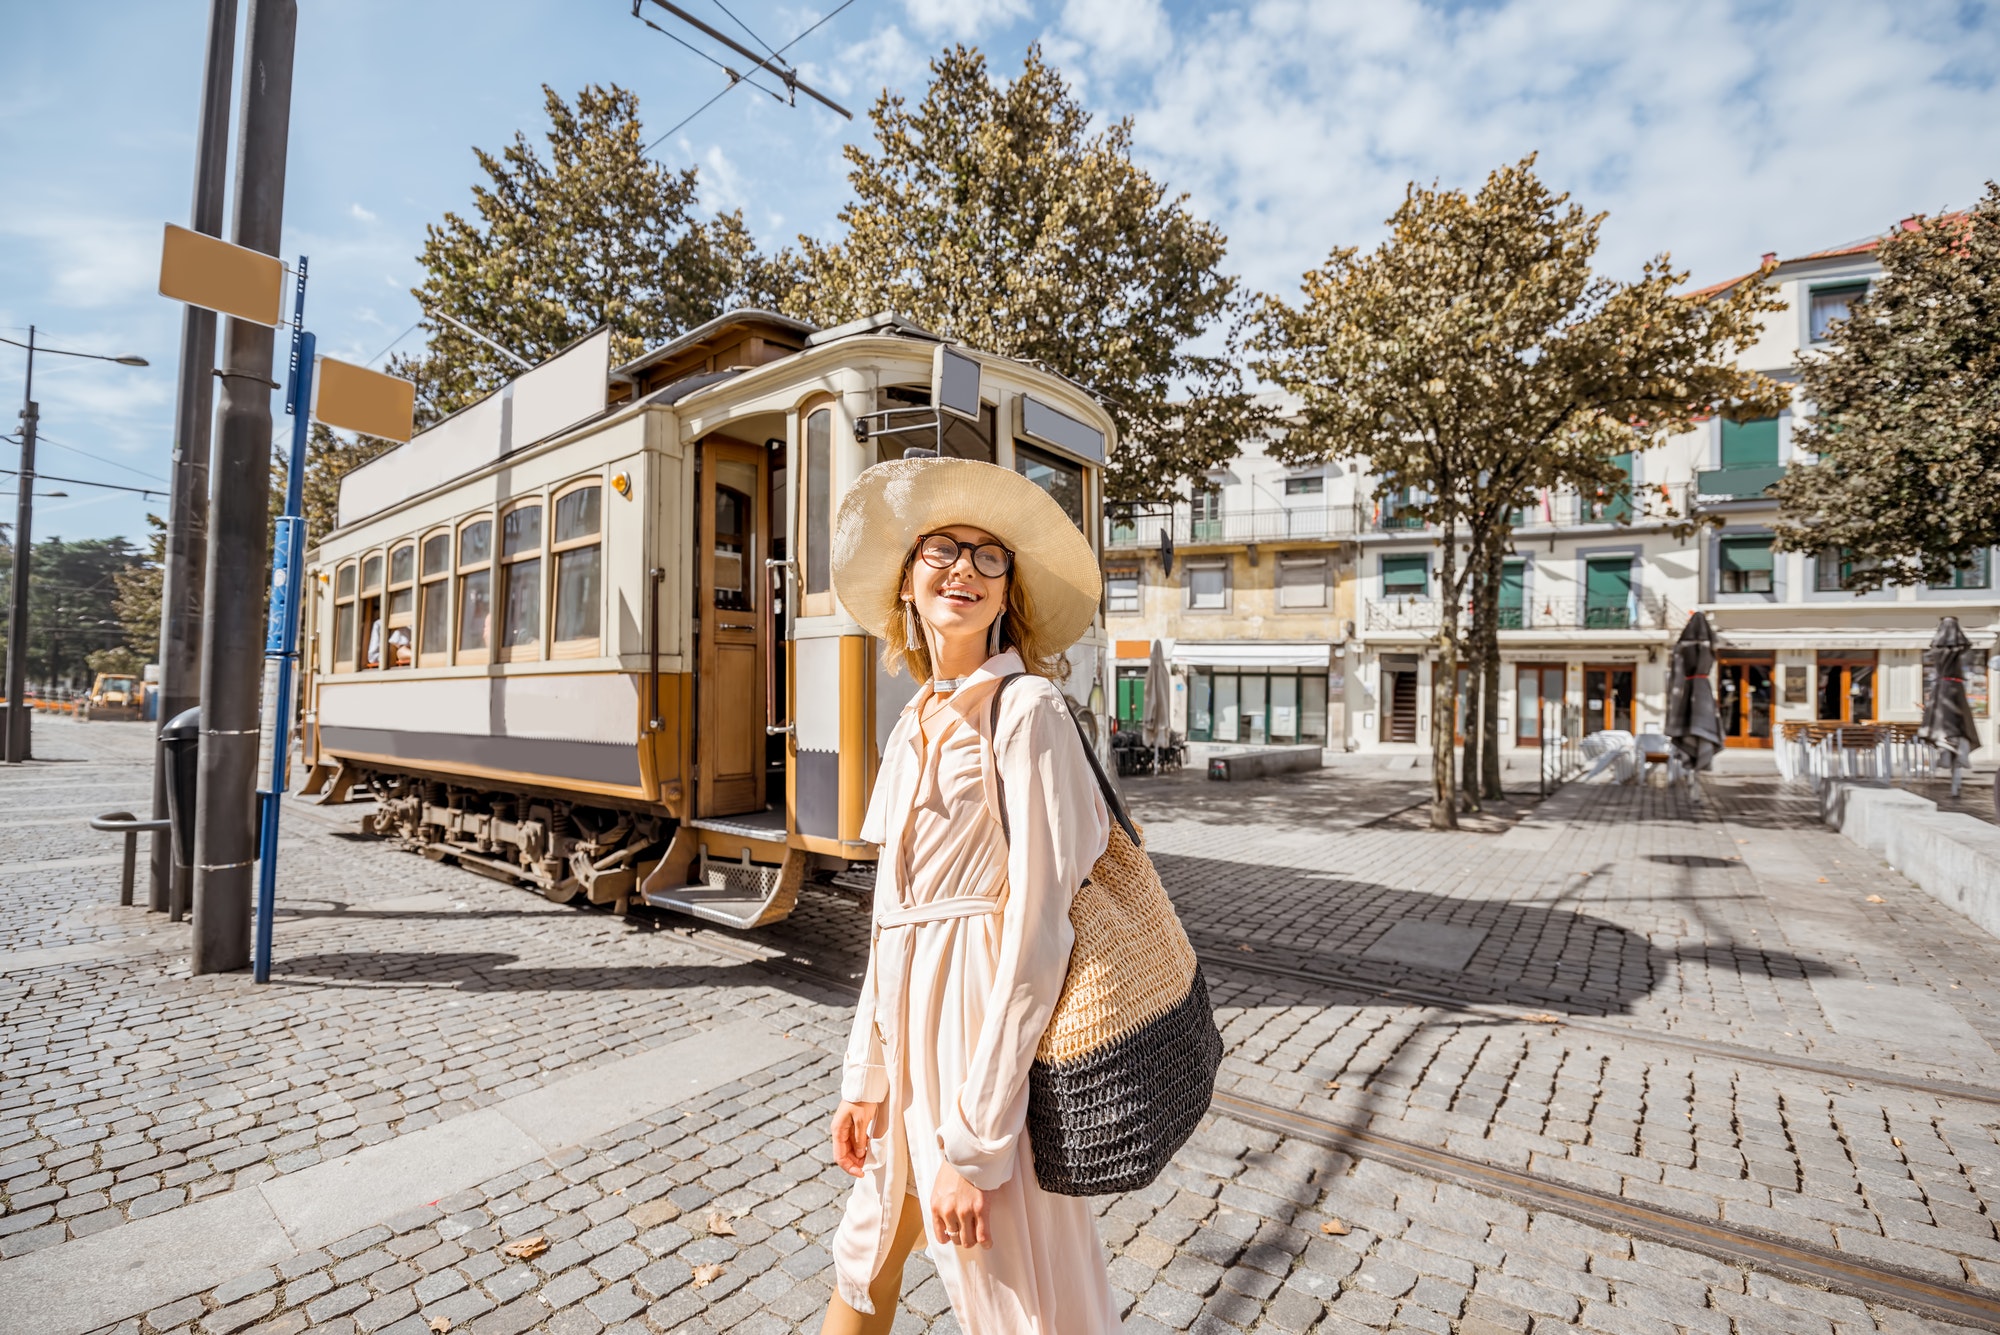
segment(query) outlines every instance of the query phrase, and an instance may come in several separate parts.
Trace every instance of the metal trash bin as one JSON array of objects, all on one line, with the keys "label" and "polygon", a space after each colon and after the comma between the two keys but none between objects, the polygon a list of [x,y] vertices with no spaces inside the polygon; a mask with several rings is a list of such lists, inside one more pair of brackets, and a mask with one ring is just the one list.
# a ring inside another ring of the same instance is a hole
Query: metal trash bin
[{"label": "metal trash bin", "polygon": [[201,710],[197,707],[185,711],[171,719],[160,731],[160,745],[165,749],[166,793],[175,862],[183,868],[192,867],[195,841]]}]

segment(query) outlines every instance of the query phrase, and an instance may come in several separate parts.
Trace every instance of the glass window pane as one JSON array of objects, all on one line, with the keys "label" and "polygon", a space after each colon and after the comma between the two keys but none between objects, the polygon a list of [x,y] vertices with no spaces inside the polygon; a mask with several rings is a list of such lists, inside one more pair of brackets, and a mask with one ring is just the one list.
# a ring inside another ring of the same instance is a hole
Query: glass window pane
[{"label": "glass window pane", "polygon": [[1828,338],[1833,321],[1847,318],[1852,303],[1869,291],[1866,283],[1830,288],[1824,288],[1813,291],[1810,298],[1810,340],[1816,343],[1824,341]]},{"label": "glass window pane", "polygon": [[555,638],[560,641],[597,638],[600,632],[600,546],[593,545],[560,553],[557,560],[556,617]]},{"label": "glass window pane", "polygon": [[1212,675],[1205,669],[1193,668],[1189,675],[1188,727],[1190,740],[1210,740],[1213,723],[1212,710]]},{"label": "glass window pane", "polygon": [[364,590],[373,590],[379,588],[381,584],[383,561],[381,556],[377,554],[366,557],[362,564],[361,585]]},{"label": "glass window pane", "polygon": [[356,608],[351,602],[337,606],[335,617],[336,661],[345,663],[354,661],[356,645]]},{"label": "glass window pane", "polygon": [[1017,441],[1015,452],[1015,469],[1049,493],[1081,531],[1085,529],[1083,469],[1051,454]]},{"label": "glass window pane", "polygon": [[517,507],[503,516],[502,557],[511,557],[539,552],[541,546],[542,510],[539,505]]},{"label": "glass window pane", "polygon": [[339,568],[336,577],[336,597],[348,597],[354,594],[356,586],[356,566],[349,564]]},{"label": "glass window pane", "polygon": [[1310,673],[1301,676],[1299,683],[1300,694],[1298,740],[1302,743],[1327,744],[1327,711],[1328,679],[1325,674]]},{"label": "glass window pane", "polygon": [[591,536],[599,533],[601,488],[593,486],[573,491],[557,500],[554,527],[554,541],[560,543]]},{"label": "glass window pane", "polygon": [[414,576],[415,548],[407,545],[393,550],[390,565],[390,584],[408,583]]},{"label": "glass window pane", "polygon": [[539,638],[539,602],[541,571],[541,560],[537,558],[521,561],[505,566],[505,587],[501,647],[512,648],[536,645]]},{"label": "glass window pane", "polygon": [[392,619],[408,619],[414,608],[414,590],[405,588],[392,592],[389,597],[389,614]]},{"label": "glass window pane", "polygon": [[1324,494],[1324,476],[1310,476],[1308,477],[1289,477],[1285,479],[1284,491],[1286,495],[1315,495]]},{"label": "glass window pane", "polygon": [[1238,740],[1239,720],[1239,678],[1233,674],[1218,674],[1214,680],[1213,740],[1220,742],[1234,742]]},{"label": "glass window pane", "polygon": [[1241,724],[1238,731],[1249,744],[1263,744],[1268,740],[1267,679],[1262,675],[1247,675],[1241,678],[1240,696],[1241,700]]},{"label": "glass window pane", "polygon": [[730,487],[716,486],[713,522],[713,593],[715,606],[720,609],[746,611],[752,607],[745,554],[751,539],[751,505],[749,497]]},{"label": "glass window pane", "polygon": [[1299,728],[1298,707],[1299,678],[1289,675],[1273,675],[1270,680],[1268,735],[1273,743],[1291,743],[1297,741]]},{"label": "glass window pane", "polygon": [[1190,592],[1190,606],[1199,609],[1219,609],[1225,606],[1226,596],[1226,568],[1220,565],[1188,566],[1188,585]]},{"label": "glass window pane", "polygon": [[805,496],[801,507],[805,531],[801,543],[804,553],[804,591],[809,594],[824,593],[830,589],[831,457],[831,434],[830,411],[823,409],[808,415],[806,434]]},{"label": "glass window pane", "polygon": [[482,520],[466,526],[461,532],[460,541],[459,562],[461,566],[483,563],[489,559],[491,554],[491,532],[492,524],[490,520]]},{"label": "glass window pane", "polygon": [[424,655],[445,653],[449,647],[448,624],[448,581],[441,579],[423,584],[420,620],[420,652]]},{"label": "glass window pane", "polygon": [[459,626],[458,647],[461,651],[487,649],[489,645],[491,606],[491,571],[483,569],[461,576],[459,586]]},{"label": "glass window pane", "polygon": [[450,565],[450,538],[448,534],[440,533],[426,538],[422,547],[422,572],[426,577],[446,573]]}]

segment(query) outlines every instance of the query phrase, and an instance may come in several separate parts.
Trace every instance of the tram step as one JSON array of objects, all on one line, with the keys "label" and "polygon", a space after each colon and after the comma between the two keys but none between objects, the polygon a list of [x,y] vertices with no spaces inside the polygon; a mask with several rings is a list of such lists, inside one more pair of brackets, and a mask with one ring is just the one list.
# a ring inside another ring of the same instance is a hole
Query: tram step
[{"label": "tram step", "polygon": [[772,906],[770,897],[746,898],[735,888],[691,885],[664,890],[647,891],[642,894],[646,903],[655,908],[683,913],[737,929],[747,929],[763,925]]}]

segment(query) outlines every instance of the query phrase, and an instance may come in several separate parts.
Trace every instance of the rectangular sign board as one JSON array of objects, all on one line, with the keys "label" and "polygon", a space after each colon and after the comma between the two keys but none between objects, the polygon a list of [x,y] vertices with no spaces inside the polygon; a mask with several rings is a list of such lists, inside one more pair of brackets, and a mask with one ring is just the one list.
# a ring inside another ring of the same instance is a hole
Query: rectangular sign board
[{"label": "rectangular sign board", "polygon": [[324,356],[318,358],[314,384],[313,418],[327,425],[401,443],[409,441],[413,434],[414,399],[415,385],[410,381]]},{"label": "rectangular sign board", "polygon": [[165,297],[273,328],[284,323],[283,310],[285,267],[280,259],[171,224],[165,226],[158,291]]},{"label": "rectangular sign board", "polygon": [[977,359],[941,342],[934,352],[932,401],[940,411],[966,420],[978,422],[981,410],[980,385],[981,368]]}]

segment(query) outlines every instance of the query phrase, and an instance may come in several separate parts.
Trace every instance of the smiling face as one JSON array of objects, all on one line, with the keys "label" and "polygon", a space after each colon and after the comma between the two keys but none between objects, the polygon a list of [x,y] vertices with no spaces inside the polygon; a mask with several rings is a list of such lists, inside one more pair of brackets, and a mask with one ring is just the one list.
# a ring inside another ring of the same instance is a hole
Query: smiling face
[{"label": "smiling face", "polygon": [[937,529],[962,544],[957,560],[949,568],[937,569],[919,555],[912,561],[903,594],[913,596],[918,614],[941,639],[950,640],[973,636],[983,637],[1005,607],[1010,575],[990,577],[975,569],[972,547],[984,543],[1005,544],[993,534],[974,526],[954,525]]}]

